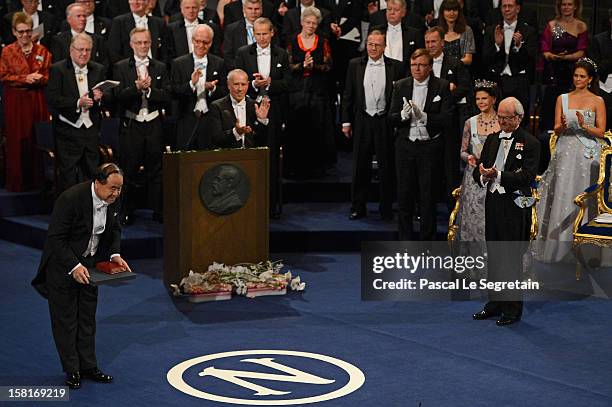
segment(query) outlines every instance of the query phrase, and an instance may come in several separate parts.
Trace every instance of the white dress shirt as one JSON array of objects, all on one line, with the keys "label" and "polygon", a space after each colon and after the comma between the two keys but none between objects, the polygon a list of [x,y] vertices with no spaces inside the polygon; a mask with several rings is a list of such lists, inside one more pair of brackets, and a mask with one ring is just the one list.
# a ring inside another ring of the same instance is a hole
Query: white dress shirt
[{"label": "white dress shirt", "polygon": [[439,78],[440,78],[443,59],[444,57],[444,53],[441,53],[437,58],[433,58],[433,71],[435,76]]},{"label": "white dress shirt", "polygon": [[[89,33],[90,34],[94,34],[95,32],[95,23],[94,16],[93,14],[88,16],[86,21],[85,32]],[[101,33],[104,34],[104,31]]]},{"label": "white dress shirt", "polygon": [[[241,100],[243,101],[237,102],[230,94],[230,98],[235,116],[238,123],[241,127],[247,125],[246,112],[246,99]],[[244,148],[244,134],[240,135],[237,131],[235,127],[233,129],[233,133],[237,141],[241,141]]]},{"label": "white dress shirt", "polygon": [[200,59],[193,54],[192,55],[194,62],[194,69],[199,69],[202,73],[196,85],[194,86],[190,79],[189,84],[191,89],[195,91],[197,95],[197,101],[194,107],[194,112],[198,111],[202,113],[207,113],[209,109],[208,108],[206,98],[206,91],[205,86],[207,74],[207,68],[208,60],[207,55]]},{"label": "white dress shirt", "polygon": [[191,53],[193,52],[193,48],[192,35],[194,29],[198,24],[198,23],[197,19],[192,22],[187,21],[189,20],[184,19],[184,21],[186,33],[188,44],[189,52]]},{"label": "white dress shirt", "polygon": [[387,30],[386,41],[386,46],[384,54],[388,57],[399,61],[403,61],[403,36],[401,23],[395,26],[388,24]]},{"label": "white dress shirt", "polygon": [[[510,24],[504,21],[503,25],[504,39],[504,44],[506,56],[506,64],[503,71],[502,70],[502,75],[512,76],[512,73],[508,63],[511,47],[514,51],[518,51],[522,44],[517,47],[514,44],[513,36],[517,26],[517,19],[514,22]],[[499,52],[499,47],[496,43],[496,48]]]},{"label": "white dress shirt", "polygon": [[[91,235],[86,249],[82,254],[83,257],[89,256],[93,257],[97,251],[101,235],[104,233],[106,223],[108,203],[100,199],[95,192],[93,181],[91,187],[91,191],[93,203],[93,218]],[[76,266],[73,267],[69,273],[70,274],[77,268],[83,265],[79,262]],[[115,257],[120,255],[115,253],[110,256],[111,261]]]},{"label": "white dress shirt", "polygon": [[271,63],[271,47],[269,44],[267,48],[261,48],[258,44],[256,47],[258,72],[262,75],[264,79],[270,77]]},{"label": "white dress shirt", "polygon": [[434,18],[439,18],[439,13],[440,7],[443,1],[444,0],[434,0],[433,4],[434,12]]},{"label": "white dress shirt", "polygon": [[413,81],[413,86],[412,103],[417,106],[423,113],[423,117],[418,120],[413,117],[411,118],[409,138],[410,141],[424,141],[430,139],[426,126],[427,122],[427,115],[424,111],[424,108],[428,91],[429,75],[426,80],[422,82],[418,82],[415,78]]},{"label": "white dress shirt", "polygon": [[[504,151],[504,167],[509,152],[512,144],[512,133],[507,133],[503,131],[499,134],[500,139],[500,147],[503,147]],[[497,168],[497,175],[495,179],[491,181],[489,187],[489,191],[493,192],[497,191],[498,193],[503,194],[506,192],[504,187],[500,185],[501,181],[501,174],[504,168]],[[481,177],[481,183],[482,181],[482,175]]]},{"label": "white dress shirt", "polygon": [[133,13],[132,13],[135,23],[135,27],[143,28],[148,29],[148,19],[147,15],[145,15],[141,17]]},{"label": "white dress shirt", "polygon": [[386,73],[385,68],[384,59],[382,56],[377,62],[369,58],[365,69],[363,85],[365,98],[366,112],[371,116],[384,112],[386,106],[385,95]]},{"label": "white dress shirt", "polygon": [[[77,129],[84,125],[87,129],[93,126],[93,122],[92,122],[87,108],[80,108],[78,105],[78,101],[77,99],[76,111],[79,112],[80,110],[80,115],[77,122],[72,122],[62,115],[59,115],[59,119]],[[80,68],[76,65],[74,66],[75,78],[79,93],[79,98],[89,92],[88,80],[87,76],[88,72],[87,66]]]},{"label": "white dress shirt", "polygon": [[[40,22],[38,11],[36,12],[30,16],[32,19],[33,24],[32,29],[34,29],[38,27]],[[24,9],[21,11],[27,15],[27,14]],[[40,11],[42,11],[42,8],[39,8]],[[39,2],[39,7],[41,6]]]}]

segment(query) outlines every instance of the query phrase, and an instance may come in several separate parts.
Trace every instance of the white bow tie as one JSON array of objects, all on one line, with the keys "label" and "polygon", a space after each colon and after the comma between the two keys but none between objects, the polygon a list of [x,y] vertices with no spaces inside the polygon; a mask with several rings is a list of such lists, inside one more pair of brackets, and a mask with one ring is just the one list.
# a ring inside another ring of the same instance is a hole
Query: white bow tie
[{"label": "white bow tie", "polygon": [[265,56],[270,55],[270,50],[269,48],[261,49],[258,48],[257,51],[257,56]]},{"label": "white bow tie", "polygon": [[194,61],[194,65],[195,69],[205,69],[207,65],[205,59],[195,59]]},{"label": "white bow tie", "polygon": [[109,204],[105,202],[101,202],[103,203],[96,204],[95,209],[98,211],[108,206]]},{"label": "white bow tie", "polygon": [[142,60],[136,60],[136,67],[144,66],[148,67],[149,65],[149,60],[150,59],[146,58]]},{"label": "white bow tie", "polygon": [[420,83],[416,81],[414,83],[414,87],[427,87],[428,83],[427,82],[421,83]]},{"label": "white bow tie", "polygon": [[185,26],[187,28],[195,28],[198,24],[197,20],[192,23],[186,23]]},{"label": "white bow tie", "polygon": [[84,68],[75,68],[75,74],[79,75],[82,74],[86,75],[88,73],[88,69],[86,67]]},{"label": "white bow tie", "polygon": [[504,24],[504,30],[513,30],[516,28],[512,25]]},{"label": "white bow tie", "polygon": [[369,60],[368,62],[368,66],[383,66],[383,62],[382,58],[376,61]]},{"label": "white bow tie", "polygon": [[512,133],[507,133],[502,131],[499,135],[499,139],[508,140],[512,139],[513,137]]},{"label": "white bow tie", "polygon": [[235,107],[245,107],[246,105],[246,100],[244,99],[240,102],[236,102],[232,101],[232,106]]},{"label": "white bow tie", "polygon": [[387,31],[392,32],[401,32],[401,25],[399,25],[393,26],[389,25]]},{"label": "white bow tie", "polygon": [[135,23],[138,27],[139,23],[141,25],[147,25],[147,22],[148,20],[146,16],[142,17],[139,18],[137,16],[135,19]]}]

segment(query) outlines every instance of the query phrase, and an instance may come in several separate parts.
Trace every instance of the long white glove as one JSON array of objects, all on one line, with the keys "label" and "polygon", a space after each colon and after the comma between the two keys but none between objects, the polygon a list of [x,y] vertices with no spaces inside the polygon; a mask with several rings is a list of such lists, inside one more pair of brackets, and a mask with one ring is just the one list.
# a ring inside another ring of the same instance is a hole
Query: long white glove
[{"label": "long white glove", "polygon": [[400,114],[402,121],[410,120],[413,109],[412,103],[405,98],[407,97],[403,97],[403,106]]}]

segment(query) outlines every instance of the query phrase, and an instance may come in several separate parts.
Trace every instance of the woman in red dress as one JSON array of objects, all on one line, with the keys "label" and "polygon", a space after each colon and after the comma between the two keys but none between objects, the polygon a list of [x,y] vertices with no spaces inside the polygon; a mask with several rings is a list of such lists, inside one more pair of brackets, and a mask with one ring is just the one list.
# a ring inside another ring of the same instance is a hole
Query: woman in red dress
[{"label": "woman in red dress", "polygon": [[36,121],[48,121],[49,117],[44,92],[48,79],[48,72],[51,61],[51,53],[43,46],[32,42],[32,29],[33,25],[31,17],[21,12],[16,12],[12,20],[12,31],[16,38],[15,42],[5,47],[0,58],[0,78],[4,87],[4,101],[6,148],[6,189],[15,192],[23,191],[40,186],[42,178],[39,155],[36,151],[33,136],[33,126]]}]

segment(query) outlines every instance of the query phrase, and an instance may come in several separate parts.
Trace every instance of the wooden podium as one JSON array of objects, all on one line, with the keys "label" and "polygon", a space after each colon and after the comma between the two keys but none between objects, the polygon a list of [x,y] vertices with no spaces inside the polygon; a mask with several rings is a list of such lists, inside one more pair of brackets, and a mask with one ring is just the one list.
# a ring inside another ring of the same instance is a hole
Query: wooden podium
[{"label": "wooden podium", "polygon": [[[178,284],[192,269],[196,272],[205,272],[210,264],[217,262],[229,265],[245,262],[258,262],[268,260],[269,256],[269,161],[269,152],[267,148],[241,149],[165,153],[163,159],[164,211],[164,282],[167,288],[170,284]],[[222,164],[238,167],[248,180],[250,192],[242,207],[235,212],[228,215],[219,215],[206,208],[200,194],[201,183],[205,173]]]}]

